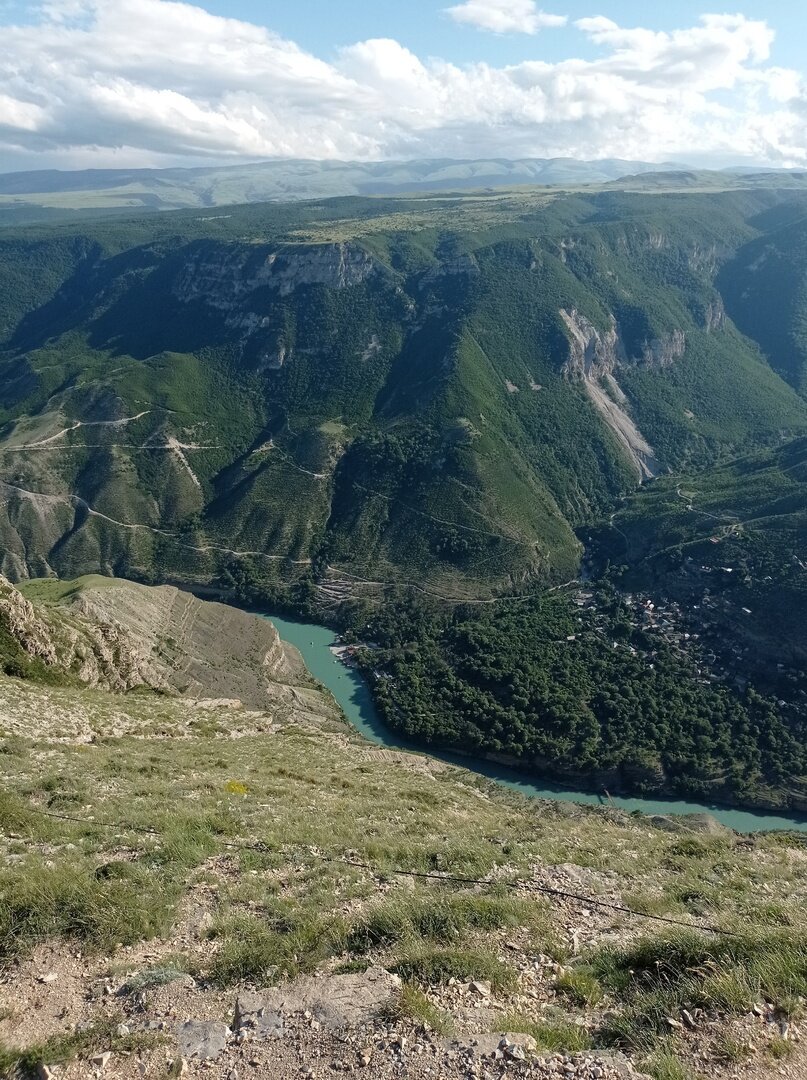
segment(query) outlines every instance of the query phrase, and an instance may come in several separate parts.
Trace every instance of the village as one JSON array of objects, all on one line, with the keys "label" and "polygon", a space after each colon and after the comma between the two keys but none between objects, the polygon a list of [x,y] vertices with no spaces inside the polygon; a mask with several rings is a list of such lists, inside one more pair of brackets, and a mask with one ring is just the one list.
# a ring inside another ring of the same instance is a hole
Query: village
[{"label": "village", "polygon": [[[627,648],[634,656],[644,651],[652,662],[654,641],[661,641],[692,662],[698,680],[704,684],[723,684],[741,693],[745,692],[751,680],[776,700],[778,707],[792,716],[807,715],[807,680],[802,669],[784,658],[776,662],[774,678],[769,671],[763,685],[759,683],[760,658],[750,641],[751,637],[738,622],[751,616],[752,610],[736,603],[721,593],[713,593],[709,587],[710,575],[738,572],[734,567],[700,565],[688,557],[686,571],[690,602],[637,591],[619,594],[620,616],[628,621],[633,629],[647,635],[647,649],[637,647],[636,638],[613,640],[613,648]],[[591,613],[594,631],[605,636],[613,622],[613,613],[605,608],[602,598],[595,589],[583,588],[576,595],[573,602],[578,609]]]}]

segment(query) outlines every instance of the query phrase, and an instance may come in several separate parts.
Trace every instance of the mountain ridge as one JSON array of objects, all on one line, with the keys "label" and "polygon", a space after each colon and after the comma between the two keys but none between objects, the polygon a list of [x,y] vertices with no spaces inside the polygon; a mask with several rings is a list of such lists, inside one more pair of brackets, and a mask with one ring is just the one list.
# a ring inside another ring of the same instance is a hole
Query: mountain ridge
[{"label": "mountain ridge", "polygon": [[146,586],[118,579],[92,575],[73,581],[40,579],[29,582],[22,592],[0,577],[0,634],[4,635],[0,657],[6,673],[69,686],[86,686],[120,693],[150,691],[195,702],[199,708],[273,711],[282,714],[298,709],[327,716],[333,711],[322,694],[314,690],[297,651],[281,641],[273,623],[235,608],[204,600],[170,586]]},{"label": "mountain ridge", "polygon": [[349,195],[388,195],[420,190],[426,192],[530,184],[599,183],[648,170],[656,171],[674,166],[616,159],[583,162],[572,158],[478,159],[436,159],[378,162],[282,160],[243,165],[182,167],[158,169],[41,170],[0,174],[0,216],[21,204],[78,210],[114,207],[119,211],[133,208],[167,210],[190,206],[206,208],[242,202],[307,199]]}]

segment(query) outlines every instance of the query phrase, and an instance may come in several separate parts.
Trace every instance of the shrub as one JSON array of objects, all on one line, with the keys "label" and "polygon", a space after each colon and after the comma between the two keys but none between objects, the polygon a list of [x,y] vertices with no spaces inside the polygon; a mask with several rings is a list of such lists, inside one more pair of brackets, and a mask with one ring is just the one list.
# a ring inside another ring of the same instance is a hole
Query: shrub
[{"label": "shrub", "polygon": [[429,984],[444,983],[453,978],[461,980],[487,980],[495,990],[510,990],[516,983],[515,973],[489,950],[462,948],[431,948],[427,946],[415,946],[405,951],[391,969],[405,980]]},{"label": "shrub", "polygon": [[624,1002],[624,1012],[610,1023],[608,1033],[612,1041],[636,1046],[651,1032],[663,1031],[668,1017],[694,1005],[737,1012],[745,1011],[757,1000],[764,998],[789,1011],[797,999],[807,995],[807,941],[780,930],[763,930],[758,933],[733,936],[707,936],[694,932],[684,931],[662,938],[646,938],[626,948],[604,948],[594,955],[591,968],[602,984]]},{"label": "shrub", "polygon": [[231,916],[216,922],[211,930],[211,936],[223,942],[210,971],[211,980],[221,986],[242,982],[259,983],[312,971],[326,959],[343,951],[345,944],[345,928],[340,920],[302,913],[286,916],[278,915],[265,921],[242,915]]},{"label": "shrub", "polygon": [[7,961],[37,941],[57,936],[75,937],[100,948],[110,949],[118,943],[128,944],[166,932],[173,918],[179,885],[166,883],[155,873],[136,863],[117,863],[118,872],[108,876],[96,876],[91,867],[70,865],[50,867],[43,865],[27,866],[24,874],[14,871],[0,872],[0,960]]},{"label": "shrub", "polygon": [[543,929],[543,909],[532,903],[511,897],[486,896],[441,893],[437,895],[386,901],[372,908],[352,926],[348,939],[349,947],[354,951],[364,951],[371,948],[424,940],[447,944],[464,939],[472,932],[478,930],[491,931],[507,926],[526,925]]}]

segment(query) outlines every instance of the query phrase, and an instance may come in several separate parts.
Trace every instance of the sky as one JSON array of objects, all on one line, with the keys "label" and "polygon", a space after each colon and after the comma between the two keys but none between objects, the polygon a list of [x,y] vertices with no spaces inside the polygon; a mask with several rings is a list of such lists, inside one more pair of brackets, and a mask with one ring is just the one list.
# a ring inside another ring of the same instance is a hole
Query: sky
[{"label": "sky", "polygon": [[807,30],[807,8],[793,0],[734,0],[729,9],[710,0],[556,2],[527,0],[209,0],[194,4],[163,0],[0,0],[0,172],[21,169],[233,164],[279,157],[372,160],[430,157],[611,157],[718,167],[733,164],[807,167],[807,64],[801,44]]}]

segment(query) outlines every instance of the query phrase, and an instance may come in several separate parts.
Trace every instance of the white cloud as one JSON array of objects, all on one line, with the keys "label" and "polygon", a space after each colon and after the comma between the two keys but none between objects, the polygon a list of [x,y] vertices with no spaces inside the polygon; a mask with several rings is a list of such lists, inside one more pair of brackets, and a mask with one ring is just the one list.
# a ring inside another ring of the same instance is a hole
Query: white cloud
[{"label": "white cloud", "polygon": [[602,17],[579,20],[574,28],[599,48],[595,59],[571,58],[554,63],[536,60],[498,67],[484,62],[462,65],[419,57],[391,38],[356,42],[327,62],[262,27],[170,0],[51,0],[36,24],[2,27],[0,41],[0,168],[187,163],[208,160],[252,160],[275,156],[327,159],[512,156],[743,161],[807,164],[806,87],[801,73],[768,64],[773,33],[765,22],[737,16],[705,16],[694,25],[670,32],[624,27]]},{"label": "white cloud", "polygon": [[35,132],[44,121],[45,111],[34,102],[22,101],[5,94],[0,94],[0,130],[5,129],[22,131]]},{"label": "white cloud", "polygon": [[534,34],[544,28],[565,26],[567,17],[546,13],[540,10],[534,0],[464,0],[464,2],[445,9],[447,14],[457,22],[471,25],[479,29],[499,33],[517,33]]}]

